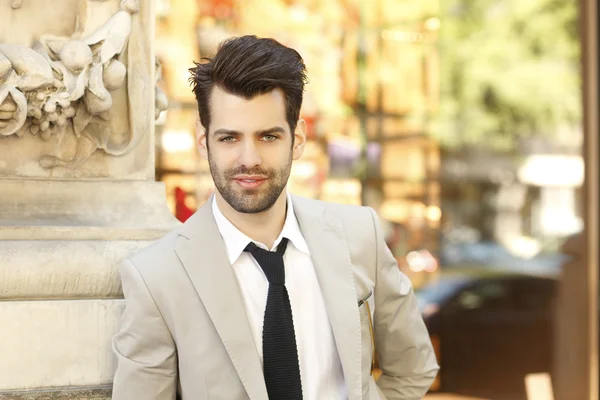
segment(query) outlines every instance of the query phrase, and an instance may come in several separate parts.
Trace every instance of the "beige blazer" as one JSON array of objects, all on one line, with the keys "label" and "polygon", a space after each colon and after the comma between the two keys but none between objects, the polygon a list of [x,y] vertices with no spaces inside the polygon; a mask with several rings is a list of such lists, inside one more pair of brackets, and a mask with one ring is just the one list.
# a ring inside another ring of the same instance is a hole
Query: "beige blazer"
[{"label": "beige blazer", "polygon": [[[268,400],[261,364],[246,314],[242,296],[208,201],[184,224],[154,244],[125,261],[120,270],[126,305],[120,331],[114,338],[113,347],[118,363],[114,379],[113,400],[170,400],[180,396],[183,400]],[[347,387],[349,400],[422,399],[434,379],[438,369],[431,343],[408,278],[399,271],[396,261],[387,247],[375,212],[371,208],[332,204],[292,196],[295,213],[310,250],[327,308]],[[382,375],[376,384],[371,375],[374,345]]]}]

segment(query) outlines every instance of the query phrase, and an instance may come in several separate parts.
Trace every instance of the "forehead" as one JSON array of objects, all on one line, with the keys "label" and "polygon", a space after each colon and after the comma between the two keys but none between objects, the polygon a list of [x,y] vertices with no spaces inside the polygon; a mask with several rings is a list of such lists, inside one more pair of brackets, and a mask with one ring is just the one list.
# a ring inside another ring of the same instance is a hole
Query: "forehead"
[{"label": "forehead", "polygon": [[288,130],[285,109],[285,98],[284,94],[280,89],[276,89],[270,92],[256,96],[251,99],[246,99],[242,97],[228,93],[216,85],[211,94],[210,104],[211,118],[210,127],[211,131],[224,128],[241,132],[251,132],[276,126],[281,126]]}]

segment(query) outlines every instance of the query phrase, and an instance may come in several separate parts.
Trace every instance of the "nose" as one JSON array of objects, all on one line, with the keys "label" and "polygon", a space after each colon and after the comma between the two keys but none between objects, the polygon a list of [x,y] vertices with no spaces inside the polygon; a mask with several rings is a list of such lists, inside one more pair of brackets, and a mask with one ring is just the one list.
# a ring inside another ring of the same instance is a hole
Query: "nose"
[{"label": "nose", "polygon": [[241,153],[239,159],[239,163],[243,166],[250,169],[261,164],[262,160],[255,142],[252,140],[245,140],[241,146]]}]

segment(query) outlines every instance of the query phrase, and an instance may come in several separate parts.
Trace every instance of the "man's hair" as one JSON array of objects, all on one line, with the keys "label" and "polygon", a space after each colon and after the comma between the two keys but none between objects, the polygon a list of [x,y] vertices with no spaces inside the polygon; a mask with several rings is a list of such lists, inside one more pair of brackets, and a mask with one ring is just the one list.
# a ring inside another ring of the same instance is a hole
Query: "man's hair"
[{"label": "man's hair", "polygon": [[204,63],[194,63],[195,67],[189,69],[191,75],[190,80],[198,105],[200,121],[208,131],[211,119],[210,110],[210,96],[215,84],[228,93],[248,99],[267,93],[277,88],[283,91],[285,98],[286,119],[290,128],[292,137],[298,121],[303,98],[303,92],[306,81],[306,69],[302,58],[298,52],[281,44],[274,39],[266,38],[257,38],[254,34],[235,38],[231,38],[223,42],[213,58],[203,58]]}]

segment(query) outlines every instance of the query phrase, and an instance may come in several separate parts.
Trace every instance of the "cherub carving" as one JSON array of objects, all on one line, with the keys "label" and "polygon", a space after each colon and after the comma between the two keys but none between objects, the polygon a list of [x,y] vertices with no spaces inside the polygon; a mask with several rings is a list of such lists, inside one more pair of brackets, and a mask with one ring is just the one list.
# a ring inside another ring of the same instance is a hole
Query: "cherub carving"
[{"label": "cherub carving", "polygon": [[[132,16],[139,11],[139,0],[122,0],[118,11],[102,26],[89,34],[85,35],[87,2],[82,3],[77,29],[70,38],[43,34],[32,48],[8,44],[0,44],[0,136],[16,135],[21,137],[27,132],[47,140],[73,131],[78,141],[75,155],[71,160],[52,155],[43,155],[39,161],[44,168],[62,167],[78,168],[96,151],[100,149],[111,155],[118,156],[129,153],[139,142],[142,135],[130,126],[115,126],[111,122],[111,108],[115,101],[123,103],[126,96],[126,50],[132,27]],[[157,95],[157,111],[166,108],[164,96]]]}]

